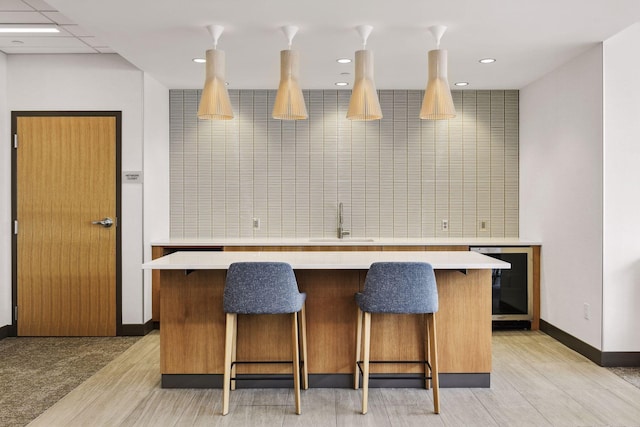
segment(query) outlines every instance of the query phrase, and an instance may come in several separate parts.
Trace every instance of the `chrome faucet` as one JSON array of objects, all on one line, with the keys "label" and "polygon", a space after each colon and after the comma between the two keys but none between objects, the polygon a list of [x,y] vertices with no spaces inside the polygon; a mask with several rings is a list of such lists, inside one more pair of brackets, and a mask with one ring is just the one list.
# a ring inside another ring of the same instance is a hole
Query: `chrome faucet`
[{"label": "chrome faucet", "polygon": [[351,234],[349,230],[345,230],[343,226],[343,204],[341,201],[338,206],[338,223],[337,234],[339,239],[345,238],[343,237]]}]

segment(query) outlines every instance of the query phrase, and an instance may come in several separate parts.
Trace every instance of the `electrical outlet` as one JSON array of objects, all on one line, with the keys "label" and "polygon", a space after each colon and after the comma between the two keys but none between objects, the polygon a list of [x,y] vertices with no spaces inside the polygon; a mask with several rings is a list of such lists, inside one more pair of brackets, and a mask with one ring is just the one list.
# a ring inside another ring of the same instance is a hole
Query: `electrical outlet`
[{"label": "electrical outlet", "polygon": [[590,306],[588,303],[584,303],[583,309],[583,313],[584,319],[589,320],[590,320]]},{"label": "electrical outlet", "polygon": [[483,219],[478,222],[478,230],[481,231],[487,231],[489,226],[489,221]]},{"label": "electrical outlet", "polygon": [[448,221],[447,219],[443,219],[441,223],[441,230],[444,231],[448,231]]},{"label": "electrical outlet", "polygon": [[253,229],[256,230],[260,230],[260,218],[253,218]]}]

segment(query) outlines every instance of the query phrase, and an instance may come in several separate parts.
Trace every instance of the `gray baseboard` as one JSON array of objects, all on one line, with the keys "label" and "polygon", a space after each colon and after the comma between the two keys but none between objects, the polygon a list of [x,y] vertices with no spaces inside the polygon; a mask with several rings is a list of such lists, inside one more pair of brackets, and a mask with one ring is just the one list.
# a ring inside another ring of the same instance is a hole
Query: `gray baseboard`
[{"label": "gray baseboard", "polygon": [[0,340],[12,336],[16,336],[15,327],[12,325],[6,325],[1,327],[0,328]]},{"label": "gray baseboard", "polygon": [[[161,382],[162,388],[222,388],[222,374],[163,374]],[[490,388],[490,373],[443,373],[439,375],[440,387],[445,388]],[[353,388],[353,374],[309,374],[309,388]],[[245,375],[248,379],[237,381],[237,388],[293,388],[293,379],[276,379],[272,377],[282,377],[278,375],[264,375]],[[393,379],[391,374],[389,379],[370,379],[370,388],[424,388],[424,381],[419,374],[415,374],[416,379]],[[243,374],[238,376],[242,378]]]},{"label": "gray baseboard", "polygon": [[540,330],[552,337],[566,346],[579,353],[595,363],[603,367],[640,367],[640,352],[603,352],[584,342],[551,324],[542,319],[540,321]]},{"label": "gray baseboard", "polygon": [[123,324],[120,332],[122,332],[117,335],[126,336],[142,336],[146,335],[154,329],[154,321],[150,320],[143,324]]},{"label": "gray baseboard", "polygon": [[[151,332],[154,328],[154,322],[150,320],[144,324],[123,324],[120,329],[118,335],[121,336],[143,336]],[[0,340],[9,337],[13,337],[17,336],[16,326],[11,325],[7,325],[0,327]]]}]

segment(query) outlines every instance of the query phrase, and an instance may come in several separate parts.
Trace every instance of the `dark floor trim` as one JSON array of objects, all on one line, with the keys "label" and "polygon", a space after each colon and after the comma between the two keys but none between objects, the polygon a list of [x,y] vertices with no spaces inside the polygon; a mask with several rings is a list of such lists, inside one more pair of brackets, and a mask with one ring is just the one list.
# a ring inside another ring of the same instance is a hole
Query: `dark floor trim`
[{"label": "dark floor trim", "polygon": [[602,355],[601,366],[608,367],[640,367],[640,352],[604,352]]},{"label": "dark floor trim", "polygon": [[[222,388],[222,374],[162,374],[161,384],[162,388]],[[465,374],[443,373],[439,375],[441,388],[490,388],[490,373],[471,373]],[[309,374],[309,388],[353,388],[353,376],[349,374]],[[261,380],[246,380],[237,382],[237,388],[293,388],[293,380],[284,380],[270,379],[271,375],[250,375],[254,378],[259,376]],[[416,379],[398,379],[370,380],[370,388],[423,388],[425,384],[421,374],[415,374]]]},{"label": "dark floor trim", "polygon": [[11,336],[16,336],[13,325],[7,325],[0,327],[0,340]]},{"label": "dark floor trim", "polygon": [[151,332],[154,328],[154,323],[151,319],[144,324],[122,324],[122,331],[121,336],[143,336]]},{"label": "dark floor trim", "polygon": [[590,360],[599,365],[605,367],[636,367],[640,366],[640,352],[603,352],[582,341],[542,319],[540,321],[540,330],[546,333],[568,347],[586,357]]}]

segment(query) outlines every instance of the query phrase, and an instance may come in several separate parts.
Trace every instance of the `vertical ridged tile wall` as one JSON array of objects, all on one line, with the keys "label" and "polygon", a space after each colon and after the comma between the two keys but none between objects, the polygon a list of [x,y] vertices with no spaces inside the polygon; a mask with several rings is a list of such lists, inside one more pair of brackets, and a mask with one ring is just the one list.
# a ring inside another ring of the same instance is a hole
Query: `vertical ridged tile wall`
[{"label": "vertical ridged tile wall", "polygon": [[[355,237],[518,237],[518,91],[453,91],[453,97],[458,116],[449,121],[426,121],[418,118],[423,92],[416,90],[383,90],[378,92],[384,117],[381,121],[351,122],[345,119],[351,91],[321,90],[304,91],[310,119],[298,122],[273,120],[270,116],[276,91],[264,90],[231,90],[230,95],[236,118],[230,121],[209,121],[196,119],[200,90],[170,90],[170,149],[171,237],[319,237],[336,235],[338,202],[344,203],[345,225]],[[260,230],[254,230],[252,218],[260,218]],[[442,219],[448,220],[448,231],[442,231]]]}]

